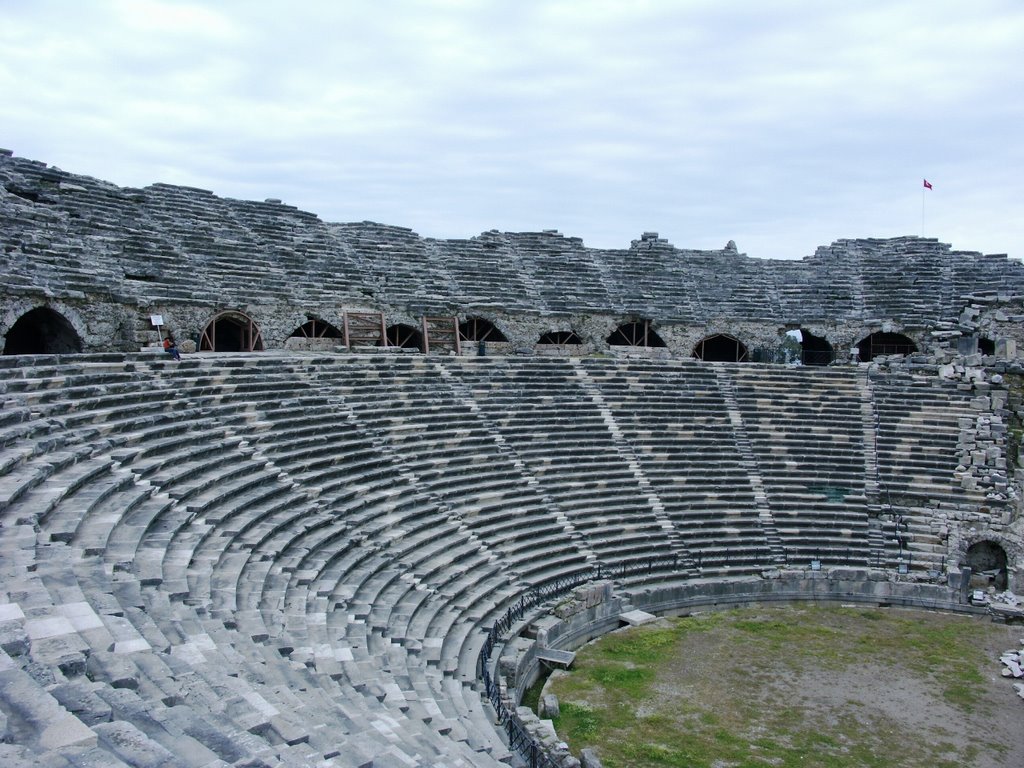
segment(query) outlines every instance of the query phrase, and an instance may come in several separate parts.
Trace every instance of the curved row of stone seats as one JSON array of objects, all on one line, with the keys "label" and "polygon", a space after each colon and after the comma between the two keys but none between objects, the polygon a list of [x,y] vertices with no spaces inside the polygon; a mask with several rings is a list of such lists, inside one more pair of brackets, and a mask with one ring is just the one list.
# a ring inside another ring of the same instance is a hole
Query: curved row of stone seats
[{"label": "curved row of stone seats", "polygon": [[15,293],[37,293],[40,284],[56,292],[114,295],[125,304],[158,306],[166,302],[218,306],[266,301],[303,306],[381,294],[393,306],[437,311],[457,305],[553,312],[643,313],[667,321],[700,322],[720,315],[762,320],[773,317],[838,320],[871,317],[916,318],[918,325],[956,318],[964,295],[995,289],[1018,294],[1024,291],[1024,270],[1004,257],[955,251],[935,240],[912,237],[837,241],[796,263],[750,259],[731,246],[715,252],[678,249],[648,232],[626,250],[587,249],[580,240],[551,233],[498,234],[490,231],[472,239],[430,240],[406,229],[370,223],[326,224],[312,214],[272,201],[262,203],[221,198],[205,190],[157,184],[142,189],[122,188],[0,151],[0,224],[11,247],[0,280]]},{"label": "curved row of stone seats", "polygon": [[438,312],[444,311],[446,304],[444,297],[452,295],[453,280],[450,273],[451,261],[433,245],[435,241],[426,241],[407,228],[363,221],[359,223],[332,224],[328,227],[338,242],[344,244],[366,271],[361,283],[367,278],[396,304],[410,304]]},{"label": "curved row of stone seats", "polygon": [[965,448],[964,434],[973,435],[980,412],[972,403],[975,395],[951,382],[940,382],[935,378],[894,374],[870,379],[878,418],[878,460],[881,504],[891,519],[887,520],[889,555],[892,561],[901,558],[914,570],[941,572],[944,568],[947,549],[941,536],[940,515],[966,510],[976,514],[985,512],[1000,503],[987,499],[985,488],[965,486],[958,478],[957,470],[961,463],[972,464],[971,452]]},{"label": "curved row of stone seats", "polygon": [[908,376],[894,375],[873,379],[871,384],[878,415],[878,446],[880,474],[884,488],[891,494],[926,500],[958,501],[978,499],[978,495],[962,488],[953,475],[963,456],[958,447],[962,428],[959,420],[968,416],[972,424],[978,411],[972,408],[971,400],[976,396],[949,383],[940,383],[932,377],[913,378]]},{"label": "curved row of stone seats", "polygon": [[865,298],[880,317],[903,316],[909,311],[924,317],[928,324],[957,311],[954,304],[960,295],[952,292],[948,280],[950,259],[948,253],[943,253],[934,241],[908,240],[894,244],[885,255],[871,248],[861,248],[863,269],[873,278],[866,284]]},{"label": "curved row of stone seats", "polygon": [[661,504],[684,553],[692,555],[702,574],[755,572],[771,564],[771,553],[764,528],[758,515],[750,479],[738,460],[735,433],[726,411],[726,404],[711,368],[691,361],[646,362],[642,361],[612,362],[601,360],[581,360],[578,365],[592,381],[625,438],[633,448],[633,456]]},{"label": "curved row of stone seats", "polygon": [[[559,313],[584,310],[601,311],[614,305],[607,280],[590,249],[585,249],[579,238],[567,238],[556,231],[536,233],[503,233],[499,236],[511,249],[523,267],[523,275],[532,278],[529,287],[539,299],[538,305],[546,307],[549,311]],[[503,302],[502,294],[493,298]]]},{"label": "curved row of stone seats", "polygon": [[[150,302],[219,303],[211,290],[234,292],[236,286],[245,285],[248,300],[309,300],[305,286],[313,287],[325,298],[335,299],[350,295],[348,287],[361,271],[316,216],[278,203],[253,203],[217,197],[205,190],[156,183],[144,189],[121,188],[12,157],[6,166],[7,185],[0,185],[0,215],[12,242],[22,243],[11,258],[23,260],[28,285],[44,285],[88,292],[103,292],[120,285],[131,297],[145,295]],[[181,270],[182,261],[190,263],[189,269]],[[4,188],[16,189],[22,198]],[[279,258],[286,252],[293,260]]]},{"label": "curved row of stone seats", "polygon": [[[215,286],[231,287],[240,283],[245,285],[252,301],[278,300],[288,294],[288,282],[283,272],[249,230],[236,220],[229,201],[204,190],[160,184],[155,184],[142,191],[141,215],[154,221],[166,232],[178,251],[188,256],[192,274],[180,278],[206,287],[200,293],[207,296]],[[259,281],[252,281],[253,274],[260,274]],[[180,226],[184,219],[188,226]]]},{"label": "curved row of stone seats", "polygon": [[[604,265],[614,284],[621,285],[626,295],[625,307],[643,307],[647,313],[655,317],[676,318],[692,321],[721,314],[755,318],[765,317],[776,302],[772,291],[773,281],[766,263],[742,257],[733,249],[710,251],[678,250],[652,233],[646,233],[627,251],[610,251],[597,254],[604,257]],[[729,273],[729,280],[721,280],[721,274]]]},{"label": "curved row of stone seats", "polygon": [[818,562],[866,565],[870,557],[868,503],[866,495],[867,466],[863,436],[863,412],[859,381],[852,369],[813,369],[750,365],[729,372],[735,384],[736,399],[776,528],[791,562]]},{"label": "curved row of stone seats", "polygon": [[[13,677],[40,667],[47,694],[87,686],[101,702],[77,714],[85,744],[42,749],[39,728],[26,738],[41,755],[89,748],[113,765],[121,758],[111,727],[147,754],[162,755],[180,732],[193,739],[181,764],[239,763],[360,765],[387,753],[404,764],[494,765],[508,756],[475,686],[475,664],[487,625],[531,585],[596,564],[629,564],[631,556],[610,548],[634,524],[646,531],[649,555],[669,554],[710,574],[749,572],[771,564],[776,531],[762,519],[750,472],[755,470],[769,510],[789,490],[758,465],[773,434],[788,435],[805,416],[785,398],[806,385],[805,372],[765,374],[739,366],[707,366],[694,361],[644,362],[357,356],[201,356],[175,364],[162,357],[22,361],[0,367],[1,420],[11,430],[0,488],[0,566],[8,592],[0,626]],[[619,486],[644,502],[631,507],[600,508],[601,493]],[[839,392],[820,418],[855,417],[852,399]],[[812,461],[793,440],[779,440],[790,462],[803,468]],[[826,537],[829,520],[806,516],[809,539]],[[759,407],[782,391],[781,412],[760,421]],[[838,448],[825,461],[833,478],[847,479]],[[713,467],[695,458],[716,450]],[[847,390],[839,372],[828,388]],[[32,448],[18,450],[25,436],[36,436]],[[90,372],[109,389],[88,386]],[[0,697],[0,709],[13,712],[14,703]]]},{"label": "curved row of stone seats", "polygon": [[[137,562],[147,556],[147,550],[155,557],[159,551],[161,539],[167,535],[167,528],[180,526],[171,518],[181,511],[175,508],[180,506],[173,498],[160,501],[160,510],[149,513],[146,521],[137,527],[142,531],[135,560],[117,560],[108,575],[105,569],[79,570],[91,580],[106,578],[110,590],[104,594],[116,594],[122,605],[126,599],[134,606],[149,605],[160,609],[149,611],[165,625],[161,630],[148,622],[143,629],[150,638],[164,648],[181,649],[181,655],[190,660],[188,665],[201,664],[200,659],[217,653],[222,644],[213,640],[213,633],[205,629],[200,613],[192,614],[193,608],[186,605],[190,601],[187,596],[184,603],[177,602],[181,595],[168,602],[161,577],[146,577]],[[289,723],[280,721],[280,713],[286,710],[262,693],[258,699],[250,691],[248,698],[263,703],[253,711],[252,706],[243,707],[244,711],[232,716],[229,720],[239,722],[244,731],[254,730],[264,737],[263,752],[273,745],[274,759],[286,764],[305,764],[314,752],[301,746],[315,744],[314,736],[295,732],[304,730],[292,722],[292,747],[282,748],[272,744],[289,732]],[[358,728],[349,723],[347,727],[350,734],[362,734],[365,746],[362,751],[364,760],[369,760],[375,753],[380,755],[395,747],[385,743],[377,744],[375,739],[366,737],[365,733],[374,733],[373,727],[365,717]],[[439,753],[442,764],[484,765],[482,754],[471,748],[460,757],[457,753],[461,747],[454,747],[454,751]],[[118,721],[123,728],[131,727],[142,733],[141,722],[151,716],[146,712],[156,712],[166,705],[149,701],[135,714]],[[144,670],[124,671],[124,664],[117,674],[120,680],[140,680],[138,690],[165,690],[156,683],[148,684]],[[258,658],[254,652],[255,644],[242,638],[234,638],[228,644],[229,648],[241,647],[248,650],[251,658]],[[325,721],[321,730],[336,733],[344,733],[337,722]],[[202,395],[189,392],[186,382],[179,381],[174,389],[186,397]],[[416,733],[414,726],[399,726],[396,720],[393,733]],[[127,552],[124,544],[110,548],[112,557],[119,558]],[[288,751],[295,749],[303,750],[290,763],[286,760]],[[182,488],[182,497],[190,499],[194,497],[193,488]],[[99,658],[106,650],[98,647],[91,650],[91,658]],[[209,488],[203,480],[189,481],[198,487]],[[304,711],[303,718],[307,724],[315,721]],[[224,734],[223,741],[233,740],[235,734]],[[157,751],[152,745],[160,742],[150,739],[147,748]],[[226,681],[209,673],[220,686]],[[172,675],[160,676],[161,683],[171,679]],[[328,754],[330,750],[320,750],[321,757]],[[492,745],[480,745],[485,749],[495,749]],[[193,626],[192,630],[180,630],[187,625]],[[211,694],[209,701],[216,701],[217,697]],[[435,730],[429,729],[424,734],[434,734]],[[345,751],[348,758],[356,753]],[[224,629],[218,634],[231,633]],[[335,708],[317,707],[331,711]],[[146,547],[147,542],[157,546]],[[47,547],[52,550],[55,545],[51,544]],[[341,762],[338,764],[357,764]]]},{"label": "curved row of stone seats", "polygon": [[442,242],[445,252],[436,260],[458,266],[450,272],[459,295],[467,296],[474,307],[492,306],[508,309],[530,310],[538,304],[535,276],[527,270],[516,252],[496,233],[485,233],[467,240],[446,240]]},{"label": "curved row of stone seats", "polygon": [[452,372],[461,379],[483,415],[490,420],[537,484],[538,489],[573,531],[581,535],[588,549],[602,562],[609,565],[650,558],[667,549],[664,527],[630,465],[627,445],[616,440],[600,404],[579,384],[573,364],[567,361],[549,361],[536,367],[522,364],[510,369],[469,359]]},{"label": "curved row of stone seats", "polygon": [[[317,376],[342,392],[347,413],[346,428],[371,436],[376,449],[392,456],[391,472],[406,472],[420,493],[499,555],[507,569],[532,583],[545,571],[563,569],[583,558],[570,555],[570,538],[553,515],[534,514],[544,503],[505,449],[465,401],[463,393],[451,389],[451,378],[445,378],[424,359],[411,359],[342,365],[319,371]],[[553,559],[547,545],[560,550],[560,557]],[[533,542],[533,547],[519,545],[523,538]],[[390,396],[382,400],[382,390]]]},{"label": "curved row of stone seats", "polygon": [[[303,574],[297,582],[293,574],[288,587],[302,586],[303,582],[308,582],[317,577],[315,573],[316,567],[316,551],[311,545],[308,549],[311,554],[305,555],[303,561],[286,565],[285,569],[290,571],[294,574]],[[375,570],[371,568],[366,570],[371,576],[361,582],[358,578],[344,578],[338,580],[348,586],[354,583],[359,584],[355,597],[356,601],[368,606],[379,601],[374,599],[377,587],[368,587],[367,584],[373,584],[375,578],[380,577],[384,570]],[[408,536],[409,530],[390,530],[384,529],[366,532],[354,527],[348,530],[349,535],[364,535],[367,539],[382,540],[400,536],[403,543],[407,539],[413,546],[417,543],[414,537]],[[274,459],[276,466],[282,467],[281,456],[275,453],[272,446],[273,441],[266,438],[275,430],[271,428],[265,431],[261,436],[261,441],[258,445],[265,443],[265,455]],[[445,569],[453,573],[459,568],[458,564],[452,567],[453,554],[450,549],[445,557],[435,561],[434,569]],[[273,547],[275,554],[275,564],[283,560],[287,562],[290,543]],[[390,524],[401,518],[400,505],[393,508],[387,519]],[[387,401],[382,401],[380,397],[380,391],[379,387],[372,392],[372,399],[380,406],[387,407]],[[270,603],[269,607],[272,611],[275,606],[280,605],[280,597],[276,601],[268,600],[265,592],[261,601],[265,604]],[[343,445],[345,451],[342,457],[355,454],[350,441]],[[385,473],[391,474],[402,469],[396,462],[389,467],[385,467]],[[268,412],[265,416],[267,422],[277,424],[276,415]],[[320,446],[323,452],[330,453],[331,444],[329,439]],[[382,581],[385,588],[394,583],[394,578]],[[389,556],[394,560],[396,547],[392,546],[389,550]],[[311,399],[307,397],[302,401],[307,411]],[[474,574],[473,583],[480,582],[480,574]],[[322,489],[318,496],[322,502],[326,496]],[[428,548],[416,553],[418,557],[423,558],[422,551],[430,552]],[[348,474],[350,480],[359,478],[350,472],[344,474]],[[296,600],[286,597],[285,602],[295,604]],[[411,563],[403,561],[399,564],[405,567],[409,567]],[[338,464],[338,458],[332,459],[332,464]],[[405,543],[405,548],[410,549],[412,545]],[[329,434],[330,430],[324,433],[325,438]],[[474,546],[472,551],[476,551],[478,547]],[[363,594],[368,590],[369,594]],[[447,637],[452,636],[448,632]],[[300,551],[304,548],[300,546]],[[385,600],[384,604],[389,604]]]},{"label": "curved row of stone seats", "polygon": [[[291,284],[289,293],[295,301],[302,303],[341,301],[352,294],[353,277],[365,274],[366,265],[359,260],[344,243],[338,241],[326,224],[313,214],[277,202],[269,201],[263,203],[231,200],[231,214],[250,231],[252,236],[286,274]],[[315,275],[317,279],[311,281],[310,277]]]}]

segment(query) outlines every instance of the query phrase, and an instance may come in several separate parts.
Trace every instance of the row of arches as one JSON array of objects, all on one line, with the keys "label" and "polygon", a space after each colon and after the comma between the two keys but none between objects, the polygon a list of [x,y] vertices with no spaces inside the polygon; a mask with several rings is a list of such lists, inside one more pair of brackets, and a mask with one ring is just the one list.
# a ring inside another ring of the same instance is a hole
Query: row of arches
[{"label": "row of arches", "polygon": [[[64,316],[48,307],[37,307],[23,314],[6,333],[5,355],[32,354],[64,354],[83,351],[82,339]],[[199,351],[234,352],[260,351],[264,349],[262,334],[253,319],[241,312],[229,311],[218,314],[210,321],[196,340]],[[738,362],[795,362],[790,357],[780,358],[779,350],[749,349],[738,337],[719,333],[702,338],[691,350],[691,357],[707,361]],[[855,347],[859,361],[867,362],[880,355],[909,354],[917,351],[917,345],[906,335],[889,332],[875,332],[860,340]],[[608,345],[647,348],[663,348],[667,346],[647,318],[626,322],[616,328],[605,340]],[[836,357],[835,351],[827,339],[802,329],[795,335],[798,340],[797,360],[806,365],[829,365]],[[379,346],[426,349],[423,328],[400,323],[384,327],[382,319],[375,343]],[[461,342],[504,343],[509,339],[492,321],[471,316],[457,325]],[[325,320],[313,317],[290,333],[292,337],[314,339],[344,339],[343,331]],[[540,335],[536,343],[540,345],[576,346],[585,343],[575,331],[549,331]],[[985,354],[994,354],[994,342],[984,338],[979,340],[979,351]]]}]

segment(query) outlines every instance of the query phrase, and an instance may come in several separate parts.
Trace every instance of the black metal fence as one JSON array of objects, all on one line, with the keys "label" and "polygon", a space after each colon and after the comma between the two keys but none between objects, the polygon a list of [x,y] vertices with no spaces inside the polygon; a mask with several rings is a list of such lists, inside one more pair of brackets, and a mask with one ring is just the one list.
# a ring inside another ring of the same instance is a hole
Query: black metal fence
[{"label": "black metal fence", "polygon": [[508,739],[509,746],[523,758],[528,768],[559,768],[541,746],[527,731],[512,708],[508,707],[502,698],[500,687],[493,678],[488,667],[494,648],[511,630],[514,625],[526,616],[527,611],[548,600],[561,596],[590,581],[620,578],[633,575],[679,569],[679,558],[673,554],[612,565],[599,564],[555,579],[533,587],[523,595],[502,614],[489,629],[477,661],[477,676],[483,682],[486,694]]}]

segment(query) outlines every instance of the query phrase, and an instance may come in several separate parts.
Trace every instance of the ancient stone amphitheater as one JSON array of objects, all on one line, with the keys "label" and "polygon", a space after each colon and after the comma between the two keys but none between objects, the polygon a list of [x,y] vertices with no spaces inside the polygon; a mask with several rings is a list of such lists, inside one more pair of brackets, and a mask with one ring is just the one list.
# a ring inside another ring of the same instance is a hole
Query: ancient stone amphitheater
[{"label": "ancient stone amphitheater", "polygon": [[[771,262],[742,256],[731,242],[720,251],[680,250],[649,232],[623,250],[597,250],[557,233],[488,233],[466,240],[437,240],[376,223],[332,224],[277,201],[249,202],[163,184],[131,190],[0,152],[0,575],[0,764],[49,766],[408,766],[573,765],[542,726],[515,707],[543,664],[560,664],[585,640],[646,616],[763,600],[827,599],[971,610],[968,589],[1024,587],[1018,461],[1024,267],[1004,257],[961,252],[928,238],[841,240],[799,260]],[[185,352],[177,363],[158,344],[169,330]]]}]

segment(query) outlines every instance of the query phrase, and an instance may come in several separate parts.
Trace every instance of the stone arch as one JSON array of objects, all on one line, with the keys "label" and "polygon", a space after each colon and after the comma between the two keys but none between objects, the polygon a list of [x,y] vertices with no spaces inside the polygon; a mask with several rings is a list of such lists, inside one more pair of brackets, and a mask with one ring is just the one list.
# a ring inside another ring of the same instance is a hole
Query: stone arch
[{"label": "stone arch", "polygon": [[[405,324],[395,324],[390,326],[386,330],[386,346],[423,350],[423,337],[421,331],[413,326]],[[380,347],[384,344],[378,344]]]},{"label": "stone arch", "polygon": [[247,315],[239,311],[225,311],[215,316],[207,325],[201,334],[199,347],[199,351],[230,352],[245,352],[260,351],[264,349],[261,333],[255,322]]},{"label": "stone arch", "polygon": [[327,322],[314,317],[307,322],[297,328],[291,333],[290,337],[307,338],[319,338],[340,339],[344,337],[339,329]]},{"label": "stone arch", "polygon": [[573,331],[551,331],[541,335],[537,343],[547,345],[579,345],[583,343],[581,338]]},{"label": "stone arch", "polygon": [[1006,590],[1008,585],[1008,560],[1006,550],[998,543],[988,539],[975,542],[968,547],[965,556],[965,564],[971,568],[971,577],[972,585],[979,586],[993,586],[998,591]]},{"label": "stone arch", "polygon": [[914,341],[908,337],[899,333],[879,331],[872,333],[856,344],[860,361],[867,362],[880,355],[905,355],[917,352],[918,348]]},{"label": "stone arch", "polygon": [[666,347],[667,345],[653,329],[651,320],[643,319],[625,323],[619,326],[606,340],[609,345],[614,346],[655,347]]},{"label": "stone arch", "polygon": [[69,320],[60,313],[48,307],[40,306],[25,312],[11,327],[6,334],[3,355],[45,354],[65,354],[82,352],[84,342]]},{"label": "stone arch", "polygon": [[803,365],[809,365],[825,366],[831,364],[835,359],[835,352],[833,346],[825,337],[817,336],[802,327],[800,330],[802,338],[800,343],[801,353],[801,361]]},{"label": "stone arch", "polygon": [[507,337],[490,321],[480,317],[473,316],[468,318],[459,325],[459,333],[462,340],[467,341],[500,342],[508,342]]},{"label": "stone arch", "polygon": [[693,349],[692,356],[698,359],[709,362],[747,362],[749,358],[748,349],[739,339],[727,334],[716,334],[704,338],[697,342]]}]

